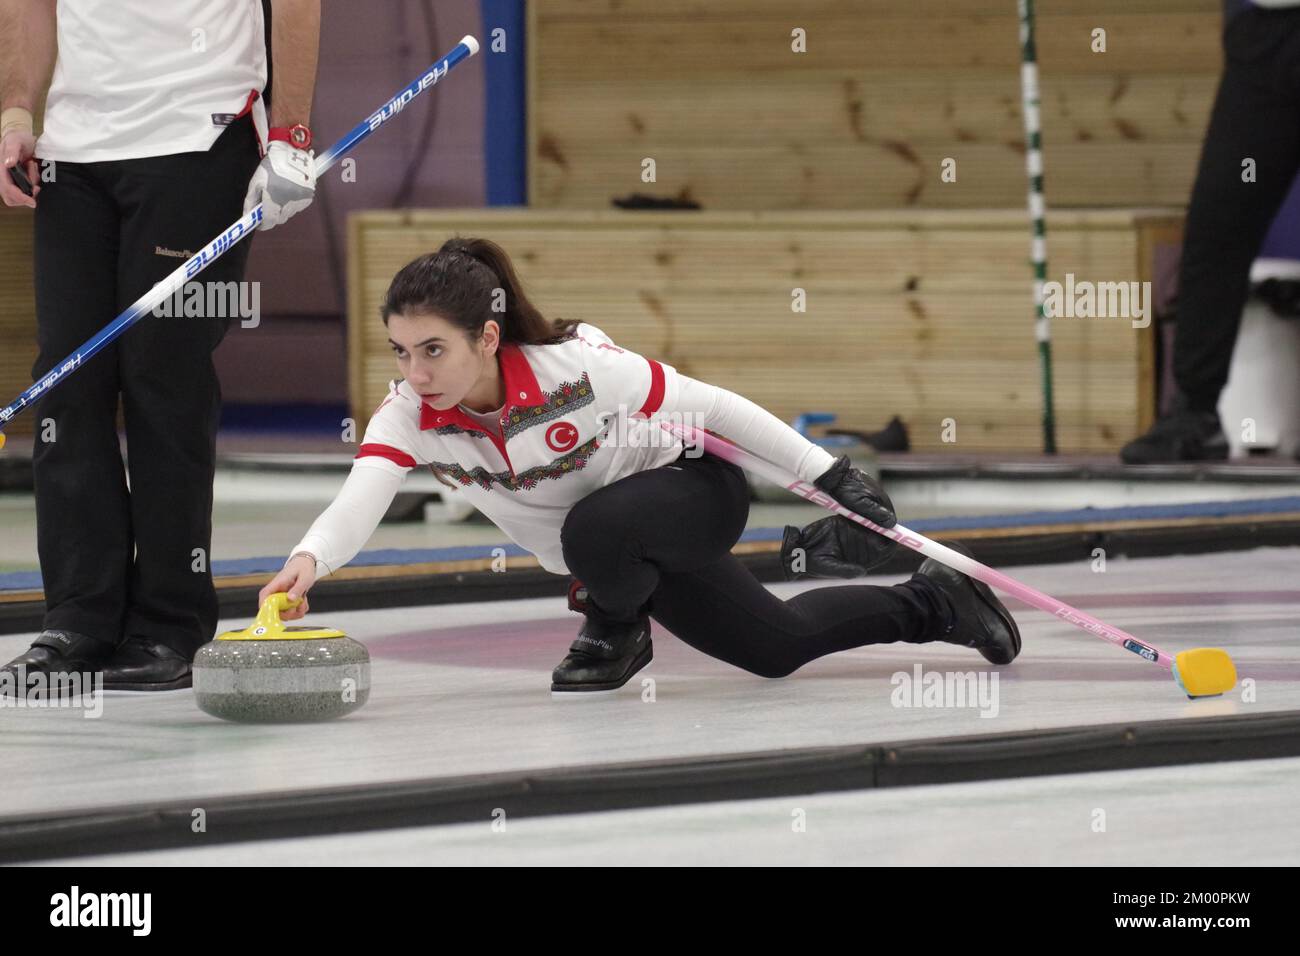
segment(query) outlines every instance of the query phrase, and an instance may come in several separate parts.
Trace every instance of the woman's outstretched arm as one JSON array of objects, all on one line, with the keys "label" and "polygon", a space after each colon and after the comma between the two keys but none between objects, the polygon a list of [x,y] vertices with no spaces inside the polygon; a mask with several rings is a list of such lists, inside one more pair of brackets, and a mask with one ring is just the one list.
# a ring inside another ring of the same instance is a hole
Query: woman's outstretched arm
[{"label": "woman's outstretched arm", "polygon": [[835,462],[836,458],[824,449],[801,435],[790,426],[757,404],[734,392],[679,374],[679,399],[674,411],[700,416],[695,422],[733,441],[762,458],[789,469],[810,483],[825,473]]},{"label": "woman's outstretched arm", "polygon": [[290,556],[302,553],[310,554],[317,562],[317,578],[329,574],[347,564],[361,549],[372,536],[405,479],[406,474],[359,459],[354,463],[347,479],[334,500],[315,521]]}]

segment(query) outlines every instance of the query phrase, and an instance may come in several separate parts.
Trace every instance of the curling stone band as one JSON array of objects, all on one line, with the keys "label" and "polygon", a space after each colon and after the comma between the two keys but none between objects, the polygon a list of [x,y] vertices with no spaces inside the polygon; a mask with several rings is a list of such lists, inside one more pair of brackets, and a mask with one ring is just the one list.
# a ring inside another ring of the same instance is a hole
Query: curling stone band
[{"label": "curling stone band", "polygon": [[256,621],[246,629],[224,633],[198,650],[193,665],[193,687],[199,708],[214,716],[231,721],[260,723],[320,721],[340,717],[365,705],[370,689],[369,656],[365,646],[334,629],[284,625],[279,612],[297,604],[281,593],[270,596],[261,608]]}]

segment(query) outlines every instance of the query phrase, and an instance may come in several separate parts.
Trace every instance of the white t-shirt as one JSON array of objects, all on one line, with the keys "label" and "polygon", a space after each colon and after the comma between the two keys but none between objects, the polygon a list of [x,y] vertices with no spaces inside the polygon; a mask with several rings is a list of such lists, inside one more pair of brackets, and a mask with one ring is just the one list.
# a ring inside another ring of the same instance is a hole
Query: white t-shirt
[{"label": "white t-shirt", "polygon": [[372,416],[350,474],[341,492],[290,553],[307,552],[317,557],[317,575],[325,576],[351,560],[370,538],[410,469],[435,463],[458,485],[468,500],[520,546],[534,554],[546,571],[569,574],[561,553],[560,530],[570,508],[587,495],[626,476],[675,461],[684,449],[681,439],[663,430],[654,416],[706,428],[812,482],[834,464],[835,457],[756,404],[732,392],[683,376],[672,367],[616,346],[600,329],[582,322],[568,339],[547,345],[503,344],[497,353],[506,391],[505,432],[490,435],[458,407],[441,411],[428,404],[404,382],[390,384],[390,394]]},{"label": "white t-shirt", "polygon": [[[233,117],[247,108],[251,93],[263,91],[268,76],[262,0],[57,0],[57,57],[45,109],[43,130],[35,150],[40,159],[89,163],[208,150]],[[266,142],[267,118],[260,94],[250,107],[262,143]]]}]

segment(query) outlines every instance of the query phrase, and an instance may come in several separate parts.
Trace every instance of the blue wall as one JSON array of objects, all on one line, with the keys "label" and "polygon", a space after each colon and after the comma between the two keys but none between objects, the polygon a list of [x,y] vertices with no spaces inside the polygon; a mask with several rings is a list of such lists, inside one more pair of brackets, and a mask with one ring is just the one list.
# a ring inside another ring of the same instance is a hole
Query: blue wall
[{"label": "blue wall", "polygon": [[[483,26],[481,55],[484,59],[485,88],[484,144],[486,168],[486,195],[488,205],[525,205],[528,200],[526,193],[526,49],[524,0],[480,0]],[[505,52],[493,52],[493,33],[499,29],[504,30]]]}]

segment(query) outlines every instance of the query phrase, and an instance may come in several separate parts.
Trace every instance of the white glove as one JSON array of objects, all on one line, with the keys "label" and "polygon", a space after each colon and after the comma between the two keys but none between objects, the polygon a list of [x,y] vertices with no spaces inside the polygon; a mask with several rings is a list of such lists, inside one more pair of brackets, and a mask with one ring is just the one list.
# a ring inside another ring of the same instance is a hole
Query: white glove
[{"label": "white glove", "polygon": [[258,231],[268,230],[286,221],[309,205],[314,197],[316,175],[314,154],[306,150],[299,149],[282,140],[274,140],[269,145],[265,156],[252,176],[246,195],[244,209],[245,214],[260,202],[263,207],[263,219]]}]

